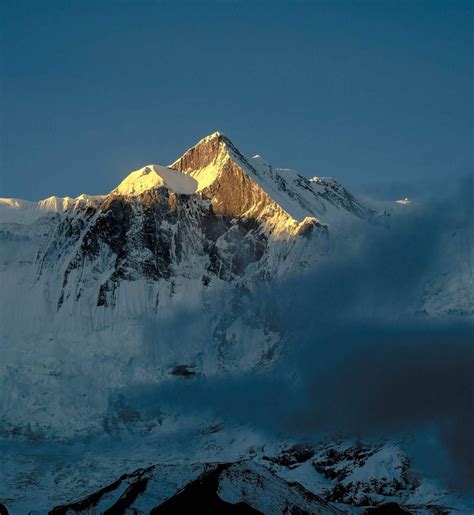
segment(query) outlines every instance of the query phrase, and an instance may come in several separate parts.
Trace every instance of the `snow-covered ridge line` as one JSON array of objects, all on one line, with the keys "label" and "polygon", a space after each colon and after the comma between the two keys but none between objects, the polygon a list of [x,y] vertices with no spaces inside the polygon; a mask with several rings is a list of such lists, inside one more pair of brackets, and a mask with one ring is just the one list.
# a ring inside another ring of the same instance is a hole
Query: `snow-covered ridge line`
[{"label": "snow-covered ridge line", "polygon": [[45,214],[61,214],[74,209],[80,206],[96,206],[102,202],[106,195],[90,195],[82,194],[74,198],[68,196],[64,197],[53,196],[40,200],[36,202],[13,198],[0,198],[0,223],[14,223],[27,224],[32,223]]},{"label": "snow-covered ridge line", "polygon": [[[178,194],[203,196],[210,199],[217,214],[260,219],[264,216],[270,231],[299,233],[298,224],[307,224],[310,219],[315,223],[330,224],[341,215],[341,200],[344,204],[342,212],[359,217],[372,216],[371,210],[365,208],[335,180],[314,178],[310,180],[293,170],[275,168],[258,155],[251,158],[244,156],[228,138],[217,131],[201,140],[185,152],[183,156],[167,167],[154,164],[150,164],[130,173],[109,195],[139,196],[150,190],[162,188]],[[63,213],[85,204],[96,206],[105,199],[107,195],[88,196],[82,195],[76,198],[66,197],[53,197],[37,202],[32,202],[15,199],[0,199],[0,222],[31,223],[45,213]]]},{"label": "snow-covered ridge line", "polygon": [[163,187],[177,193],[190,195],[196,193],[198,186],[198,182],[190,176],[170,168],[157,165],[148,165],[130,174],[110,193],[124,195],[139,195],[150,189]]}]

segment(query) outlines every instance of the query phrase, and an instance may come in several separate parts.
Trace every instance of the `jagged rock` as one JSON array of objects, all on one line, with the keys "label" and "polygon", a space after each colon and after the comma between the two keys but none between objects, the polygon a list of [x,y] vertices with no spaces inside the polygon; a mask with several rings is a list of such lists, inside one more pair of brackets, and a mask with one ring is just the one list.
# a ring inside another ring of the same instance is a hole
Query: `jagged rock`
[{"label": "jagged rock", "polygon": [[114,482],[78,501],[53,508],[49,513],[53,515],[86,513],[92,515],[101,513],[106,514],[127,513],[175,514],[199,512],[209,514],[263,514],[274,515],[288,513],[337,514],[341,511],[297,483],[285,481],[265,468],[250,461],[232,463],[179,465],[158,465],[124,475]]},{"label": "jagged rock", "polygon": [[283,466],[290,467],[303,463],[309,460],[314,456],[315,452],[312,444],[303,443],[301,444],[296,444],[288,448],[283,450],[278,456],[272,457],[265,456],[264,459]]}]

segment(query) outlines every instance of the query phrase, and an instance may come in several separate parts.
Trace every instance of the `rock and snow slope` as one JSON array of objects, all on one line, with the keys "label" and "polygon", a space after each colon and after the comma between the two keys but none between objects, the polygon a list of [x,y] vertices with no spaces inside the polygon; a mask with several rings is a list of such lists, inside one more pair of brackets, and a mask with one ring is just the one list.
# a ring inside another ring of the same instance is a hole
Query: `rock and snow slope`
[{"label": "rock and snow slope", "polygon": [[112,513],[193,513],[198,505],[209,514],[223,514],[230,513],[253,514],[303,513],[320,514],[338,514],[343,512],[299,484],[286,481],[255,462],[248,460],[234,463],[195,464],[176,466],[157,465],[123,476],[115,482],[107,486],[103,490],[70,504],[56,507],[51,511],[52,514],[69,513],[87,513],[91,514]]},{"label": "rock and snow slope", "polygon": [[[372,507],[394,503],[404,507],[407,513],[428,514],[447,513],[468,514],[472,505],[468,498],[451,495],[433,480],[423,478],[412,470],[410,460],[396,443],[364,445],[353,441],[324,443],[314,446],[308,443],[275,447],[270,444],[242,448],[240,455],[218,452],[219,433],[202,437],[201,449],[187,458],[171,455],[173,448],[168,448],[158,463],[152,461],[160,446],[165,450],[165,445],[158,441],[140,467],[136,448],[131,444],[132,456],[126,461],[117,454],[113,460],[97,450],[79,456],[73,466],[51,449],[41,472],[35,468],[35,456],[24,456],[23,481],[13,479],[13,474],[6,473],[6,484],[0,486],[0,502],[7,502],[11,515],[27,513],[34,503],[33,515],[59,514],[148,513],[193,513],[198,506],[207,513],[246,513],[262,513],[270,515],[292,513],[365,513]],[[14,486],[9,492],[13,502],[2,496],[8,487]],[[235,446],[236,433],[231,440],[228,436],[227,447]],[[36,472],[38,477],[30,482]]]}]

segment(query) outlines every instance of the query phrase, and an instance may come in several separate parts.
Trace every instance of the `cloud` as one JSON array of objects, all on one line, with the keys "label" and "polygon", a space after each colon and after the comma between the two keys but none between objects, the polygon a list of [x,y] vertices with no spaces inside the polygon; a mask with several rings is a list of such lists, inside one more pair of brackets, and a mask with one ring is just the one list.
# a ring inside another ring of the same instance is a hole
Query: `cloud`
[{"label": "cloud", "polygon": [[[421,465],[444,472],[457,487],[474,485],[474,327],[470,322],[452,318],[446,321],[436,320],[423,313],[421,301],[428,278],[436,275],[445,247],[446,235],[455,229],[469,235],[472,228],[472,207],[465,187],[462,194],[453,199],[430,204],[392,222],[390,227],[372,227],[360,234],[356,246],[351,239],[338,244],[337,253],[302,277],[272,284],[255,292],[252,301],[256,312],[264,312],[285,336],[283,355],[273,367],[254,373],[241,373],[191,379],[174,379],[134,391],[132,402],[158,406],[187,413],[207,413],[233,423],[248,424],[269,432],[309,437],[328,432],[341,435],[365,437],[388,436],[406,432],[429,433],[434,436],[439,452],[437,464],[431,447],[413,449]],[[191,317],[183,320],[170,321],[170,328],[180,326],[180,334],[192,335],[201,314],[198,309]]]}]

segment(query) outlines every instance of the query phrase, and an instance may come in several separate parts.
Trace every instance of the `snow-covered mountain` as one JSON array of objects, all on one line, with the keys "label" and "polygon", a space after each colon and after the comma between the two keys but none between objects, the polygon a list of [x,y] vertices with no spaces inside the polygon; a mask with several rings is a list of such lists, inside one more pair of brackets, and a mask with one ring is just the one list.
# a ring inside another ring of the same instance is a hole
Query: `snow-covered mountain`
[{"label": "snow-covered mountain", "polygon": [[[197,143],[169,167],[150,165],[131,173],[110,194],[63,199],[54,197],[36,203],[12,199],[0,199],[0,311],[2,318],[0,330],[4,358],[0,376],[4,431],[17,431],[34,421],[43,429],[65,431],[100,425],[98,415],[108,409],[108,396],[98,393],[121,387],[140,378],[145,382],[180,373],[204,374],[261,367],[278,357],[282,336],[277,324],[250,302],[251,294],[261,282],[294,274],[323,259],[329,248],[330,223],[344,227],[343,219],[371,221],[378,216],[335,181],[318,179],[311,181],[290,170],[277,170],[258,157],[246,159],[226,137],[216,132]],[[62,386],[77,374],[92,375],[91,384],[79,385],[80,397]],[[22,391],[33,384],[37,395],[24,397]],[[188,322],[172,329],[171,324],[183,315]]]},{"label": "snow-covered mountain", "polygon": [[[264,303],[255,302],[254,296],[262,286],[303,276],[360,244],[358,237],[368,226],[387,232],[394,217],[417,218],[416,205],[404,203],[361,200],[333,178],[315,177],[311,180],[292,170],[275,168],[258,156],[247,158],[221,133],[205,137],[169,166],[149,165],[131,173],[110,194],[46,199],[38,202],[0,198],[0,340],[3,352],[0,367],[0,432],[5,439],[39,440],[116,432],[123,429],[146,432],[161,423],[160,413],[150,421],[121,401],[120,390],[139,385],[153,385],[169,378],[185,378],[265,369],[277,361],[285,344],[285,328]],[[427,276],[424,294],[407,308],[430,316],[473,315],[473,249],[472,226],[442,233],[445,252],[434,275]],[[218,472],[233,503],[249,500],[234,493],[239,489],[230,471],[240,470],[258,484],[264,480],[275,492],[275,502],[280,502],[286,484],[268,468],[234,462]],[[310,512],[334,510],[301,492],[293,487],[294,506]],[[254,508],[267,513],[273,509],[262,509],[258,501]],[[74,489],[68,499],[75,500]],[[316,509],[306,507],[314,501]]]},{"label": "snow-covered mountain", "polygon": [[[341,219],[371,220],[377,215],[335,181],[318,179],[311,181],[290,170],[276,170],[260,158],[246,159],[225,136],[216,133],[205,138],[169,167],[150,165],[132,173],[108,195],[52,198],[36,203],[7,199],[0,200],[1,266],[0,270],[3,294],[0,299],[3,320],[1,336],[8,350],[22,348],[25,341],[41,340],[37,346],[43,349],[80,339],[82,348],[90,346],[107,353],[125,352],[130,360],[137,353],[131,338],[136,341],[143,330],[143,320],[167,319],[177,311],[214,303],[219,292],[226,292],[229,306],[219,305],[219,313],[210,308],[208,328],[213,342],[208,357],[205,342],[196,341],[194,347],[180,350],[181,361],[167,348],[159,349],[164,362],[157,364],[163,372],[185,362],[205,371],[256,365],[275,353],[280,336],[254,313],[235,313],[232,297],[241,302],[258,281],[272,279],[300,271],[326,254],[330,230],[328,223],[344,225]],[[234,339],[241,341],[244,334],[252,339],[251,348],[235,348]]]},{"label": "snow-covered mountain", "polygon": [[[3,423],[23,426],[37,412],[39,426],[60,428],[82,426],[92,413],[103,413],[108,399],[95,395],[71,416],[70,409],[78,403],[63,395],[55,396],[56,412],[65,409],[67,423],[50,414],[49,399],[65,378],[94,368],[97,389],[120,387],[140,377],[146,382],[179,373],[210,374],[227,370],[241,370],[264,366],[278,357],[282,341],[281,324],[266,313],[265,306],[252,303],[252,295],[264,283],[298,276],[348,252],[348,242],[357,250],[358,240],[368,226],[386,228],[394,217],[417,218],[416,208],[411,205],[360,200],[334,179],[316,177],[310,180],[291,170],[274,168],[259,156],[247,158],[223,135],[216,132],[200,141],[169,167],[150,165],[131,173],[110,194],[63,199],[54,197],[36,203],[12,199],[0,199],[0,333],[4,358],[1,371]],[[437,316],[450,314],[473,315],[473,226],[450,228],[447,220],[440,263],[434,274],[427,277],[424,295],[410,308]],[[40,395],[17,402],[13,399],[22,398],[19,385],[33,381]]]}]

